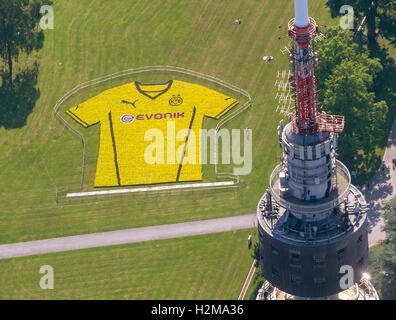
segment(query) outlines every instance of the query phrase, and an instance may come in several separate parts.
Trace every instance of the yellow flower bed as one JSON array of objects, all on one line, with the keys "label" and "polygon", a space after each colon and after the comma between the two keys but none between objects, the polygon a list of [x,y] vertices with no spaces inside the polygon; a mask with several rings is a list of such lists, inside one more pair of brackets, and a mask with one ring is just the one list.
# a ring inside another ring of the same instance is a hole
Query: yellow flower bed
[{"label": "yellow flower bed", "polygon": [[199,155],[199,132],[204,116],[218,119],[239,103],[235,100],[210,89],[197,85],[175,80],[171,80],[163,84],[153,85],[145,85],[138,82],[131,83],[105,91],[98,95],[68,110],[67,114],[84,127],[88,127],[100,123],[101,129],[100,144],[95,181],[95,187],[114,186],[139,185],[202,180],[202,173]]}]

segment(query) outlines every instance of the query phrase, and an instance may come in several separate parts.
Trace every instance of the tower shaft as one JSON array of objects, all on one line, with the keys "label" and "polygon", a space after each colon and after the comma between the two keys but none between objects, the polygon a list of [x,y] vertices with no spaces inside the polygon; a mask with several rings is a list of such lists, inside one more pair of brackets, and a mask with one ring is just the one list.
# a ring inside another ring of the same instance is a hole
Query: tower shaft
[{"label": "tower shaft", "polygon": [[295,18],[290,21],[288,27],[288,34],[293,41],[290,62],[294,75],[295,113],[285,127],[282,120],[278,129],[278,139],[283,152],[282,161],[272,172],[269,187],[261,198],[257,208],[257,213],[262,273],[272,288],[277,288],[290,295],[307,298],[334,297],[345,289],[340,284],[340,267],[347,265],[354,269],[353,283],[359,282],[367,265],[368,250],[367,221],[367,204],[362,193],[351,182],[351,176],[346,166],[336,159],[337,136],[344,130],[344,117],[327,115],[318,111],[315,69],[319,60],[312,46],[312,41],[318,34],[318,27],[314,19],[308,16],[308,0],[295,0]]}]

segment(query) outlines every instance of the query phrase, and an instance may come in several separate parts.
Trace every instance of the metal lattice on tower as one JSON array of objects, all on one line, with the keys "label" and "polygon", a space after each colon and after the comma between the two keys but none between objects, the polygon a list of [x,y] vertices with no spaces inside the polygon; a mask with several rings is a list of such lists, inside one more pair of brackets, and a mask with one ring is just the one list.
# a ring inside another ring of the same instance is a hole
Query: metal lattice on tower
[{"label": "metal lattice on tower", "polygon": [[339,116],[322,114],[318,113],[317,90],[315,68],[318,64],[318,57],[317,52],[313,50],[311,43],[319,35],[319,29],[315,20],[308,16],[307,2],[303,1],[299,6],[295,6],[295,18],[289,21],[288,26],[288,35],[293,41],[292,50],[290,54],[290,64],[294,74],[295,102],[295,114],[293,117],[293,128],[295,132],[305,135],[313,134],[319,132],[325,132],[342,133],[344,128],[344,116]]}]

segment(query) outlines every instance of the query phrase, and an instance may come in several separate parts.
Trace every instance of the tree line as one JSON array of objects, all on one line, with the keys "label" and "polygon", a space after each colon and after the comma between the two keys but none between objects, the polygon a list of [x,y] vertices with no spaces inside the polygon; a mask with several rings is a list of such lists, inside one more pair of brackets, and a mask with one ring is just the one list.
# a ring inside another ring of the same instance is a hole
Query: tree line
[{"label": "tree line", "polygon": [[326,113],[345,116],[346,123],[344,133],[340,136],[339,157],[351,170],[357,172],[355,183],[360,184],[366,183],[378,169],[381,163],[381,156],[379,150],[384,147],[389,130],[395,114],[395,99],[393,75],[396,69],[395,64],[387,49],[380,40],[384,37],[392,47],[396,45],[395,36],[394,20],[396,11],[396,0],[375,1],[361,0],[331,0],[326,3],[333,17],[337,16],[341,17],[339,10],[345,4],[353,6],[357,27],[365,16],[365,31],[357,37],[358,32],[356,28],[352,30],[335,27],[324,28],[323,33],[325,37],[322,41],[316,41],[316,49],[319,55],[320,62],[316,70],[318,81],[318,98],[319,104]]},{"label": "tree line", "polygon": [[384,229],[387,235],[387,239],[374,249],[369,251],[369,270],[372,278],[372,282],[383,299],[392,300],[396,300],[396,198],[395,198],[387,203],[386,204],[384,210]]},{"label": "tree line", "polygon": [[[341,137],[339,147],[339,156],[349,167],[358,171],[356,183],[366,183],[377,170],[381,162],[381,154],[377,151],[385,146],[390,127],[396,115],[395,104],[395,79],[396,69],[394,61],[385,45],[387,41],[392,51],[396,45],[396,0],[328,0],[327,4],[333,17],[338,16],[341,6],[350,5],[354,9],[355,21],[355,26],[364,25],[365,33],[357,30],[343,30],[338,27],[324,30],[325,39],[318,43],[317,50],[322,60],[317,69],[318,83],[318,99],[327,111],[334,114],[344,115],[346,119],[346,125],[345,130]],[[382,299],[396,299],[396,197],[384,206],[384,230],[386,234],[386,240],[369,252],[369,270],[374,284]]]},{"label": "tree line", "polygon": [[43,0],[2,0],[0,3],[0,57],[7,65],[6,76],[4,80],[8,86],[12,86],[13,80],[14,61],[17,62],[20,54],[22,52],[29,54],[34,50],[38,50],[42,47],[44,38],[43,32],[37,27],[41,17],[40,13],[40,9],[43,4]]},{"label": "tree line", "polygon": [[[0,127],[5,127],[6,129],[19,128],[25,125],[29,114],[31,113],[40,95],[40,91],[37,87],[37,83],[39,66],[37,61],[30,63],[21,63],[16,67],[20,57],[23,53],[23,60],[27,62],[26,56],[42,48],[44,40],[44,34],[39,25],[41,17],[40,9],[43,4],[43,0],[1,0],[0,3]],[[47,6],[52,3],[46,1]]]}]

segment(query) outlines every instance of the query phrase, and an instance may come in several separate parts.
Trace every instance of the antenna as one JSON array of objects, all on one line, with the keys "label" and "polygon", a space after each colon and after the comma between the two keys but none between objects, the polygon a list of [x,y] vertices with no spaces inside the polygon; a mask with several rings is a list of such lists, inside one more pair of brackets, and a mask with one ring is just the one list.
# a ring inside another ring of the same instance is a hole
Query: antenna
[{"label": "antenna", "polygon": [[320,114],[318,108],[316,78],[314,69],[318,62],[318,57],[311,44],[315,38],[320,37],[319,32],[319,28],[315,20],[308,15],[308,0],[294,0],[295,8],[295,18],[289,21],[288,28],[288,35],[293,41],[293,49],[290,54],[290,64],[294,74],[295,108],[295,114],[292,119],[293,127],[293,131],[302,135],[308,135],[315,134],[319,132],[325,132],[342,133],[344,128],[344,116],[331,116]]},{"label": "antenna", "polygon": [[294,9],[295,7],[295,26],[300,28],[304,28],[308,26],[310,22],[308,14],[308,0],[294,0],[295,4]]}]

